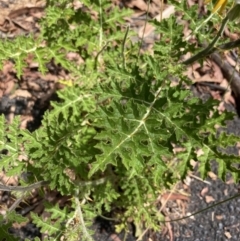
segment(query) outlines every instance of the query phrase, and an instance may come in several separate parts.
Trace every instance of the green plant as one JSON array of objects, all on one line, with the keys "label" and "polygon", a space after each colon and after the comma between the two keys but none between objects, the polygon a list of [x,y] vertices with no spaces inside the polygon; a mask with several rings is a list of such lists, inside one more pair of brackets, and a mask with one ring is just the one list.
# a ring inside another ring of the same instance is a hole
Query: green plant
[{"label": "green plant", "polygon": [[[32,133],[18,128],[19,122],[17,117],[11,125],[6,125],[4,117],[0,117],[1,149],[5,150],[1,157],[0,168],[9,176],[25,173],[31,174],[19,190],[21,196],[35,186],[28,186],[38,180],[38,186],[46,185],[71,198],[71,204],[63,209],[50,203],[45,203],[45,209],[51,214],[48,220],[43,220],[35,214],[31,215],[34,223],[41,228],[42,232],[48,231],[48,240],[59,240],[63,237],[68,240],[91,240],[87,224],[104,210],[109,211],[115,206],[122,210],[121,222],[125,224],[130,216],[137,223],[144,222],[149,228],[157,228],[162,218],[153,204],[162,189],[167,188],[186,176],[188,170],[191,170],[190,159],[198,160],[200,174],[204,179],[210,168],[210,162],[213,158],[219,163],[218,174],[224,181],[227,172],[231,172],[235,179],[239,180],[239,170],[232,164],[239,163],[239,158],[219,151],[219,147],[224,148],[235,144],[237,138],[224,132],[216,136],[216,125],[224,125],[226,120],[234,117],[232,113],[219,114],[215,109],[216,101],[210,100],[205,102],[193,97],[190,91],[186,89],[187,78],[183,74],[183,67],[177,62],[182,53],[178,50],[183,47],[185,52],[193,49],[183,39],[183,27],[174,28],[178,21],[173,16],[159,23],[153,22],[163,37],[155,46],[153,55],[147,53],[139,55],[139,45],[131,45],[130,36],[132,32],[122,29],[123,17],[128,15],[129,11],[121,10],[104,1],[83,1],[85,8],[74,11],[69,0],[56,1],[48,0],[45,17],[41,23],[42,28],[39,36],[19,37],[12,41],[0,41],[0,60],[14,59],[19,77],[24,66],[24,59],[29,53],[33,54],[42,72],[46,72],[45,64],[52,59],[71,72],[77,79],[74,85],[57,92],[61,101],[52,103],[53,110],[46,112],[40,128]],[[1,227],[7,240],[16,240],[7,233],[7,229],[14,221],[22,222],[24,218],[10,210],[2,220]],[[64,57],[68,51],[79,53],[84,60],[84,64],[78,66]],[[178,8],[187,13],[187,18],[194,18],[194,11],[178,4]],[[174,155],[173,144],[182,147],[182,151]],[[96,22],[91,17],[91,13],[94,9],[99,14]],[[174,77],[178,77],[178,85],[173,87],[170,80]],[[196,153],[200,148],[204,152],[200,157]],[[22,155],[27,156],[27,161],[21,160]],[[46,40],[46,46],[40,45]]]}]

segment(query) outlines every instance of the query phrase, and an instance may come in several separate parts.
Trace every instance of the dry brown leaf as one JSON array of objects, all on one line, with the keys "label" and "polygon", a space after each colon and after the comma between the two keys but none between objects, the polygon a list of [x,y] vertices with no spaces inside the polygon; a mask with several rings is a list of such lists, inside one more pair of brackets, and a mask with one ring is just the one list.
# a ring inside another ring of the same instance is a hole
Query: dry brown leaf
[{"label": "dry brown leaf", "polygon": [[217,79],[220,83],[224,78],[221,68],[214,62],[212,62],[214,72],[214,76],[213,76],[216,81]]},{"label": "dry brown leaf", "polygon": [[117,241],[122,241],[118,236],[117,234],[111,234],[110,237],[112,240]]},{"label": "dry brown leaf", "polygon": [[192,180],[189,176],[185,176],[187,177],[183,180],[185,185],[187,185],[189,187],[191,184]]},{"label": "dry brown leaf", "polygon": [[228,189],[224,189],[224,195],[227,196],[229,195],[229,190]]},{"label": "dry brown leaf", "polygon": [[46,1],[44,0],[17,0],[13,1],[5,0],[0,0],[0,13],[1,11],[0,18],[0,25],[2,25],[6,19],[8,17],[16,12],[21,10],[30,8],[35,7],[44,7],[46,3]]},{"label": "dry brown leaf", "polygon": [[213,99],[221,101],[222,99],[221,93],[219,91],[211,90],[210,89],[210,93],[213,98]]},{"label": "dry brown leaf", "polygon": [[151,25],[147,23],[145,26],[140,27],[139,31],[138,32],[138,37],[141,38],[145,38],[149,37],[149,39],[153,42],[154,40],[155,39],[150,36],[155,34],[154,33],[155,28]]},{"label": "dry brown leaf", "polygon": [[167,6],[165,9],[164,9],[162,13],[160,13],[156,16],[153,18],[156,19],[158,21],[162,21],[160,20],[168,18],[174,13],[175,13],[175,7],[172,5]]},{"label": "dry brown leaf", "polygon": [[222,215],[217,215],[214,217],[218,220],[221,220],[225,217]]},{"label": "dry brown leaf", "polygon": [[231,57],[227,54],[225,54],[225,57],[229,64],[232,65],[239,73],[239,63],[238,63]]},{"label": "dry brown leaf", "polygon": [[198,162],[192,159],[190,160],[190,164],[194,169],[198,163]]},{"label": "dry brown leaf", "polygon": [[208,194],[209,188],[208,187],[204,187],[201,192],[200,194],[203,198],[206,194],[207,192]]},{"label": "dry brown leaf", "polygon": [[170,222],[168,222],[172,220],[167,216],[165,218],[166,222],[167,221],[165,226],[166,228],[164,231],[163,236],[164,234],[164,236],[168,234],[169,235],[169,239],[167,240],[172,241],[174,241],[174,238],[173,229]]},{"label": "dry brown leaf", "polygon": [[178,193],[173,193],[167,192],[163,194],[162,194],[161,198],[161,202],[165,202],[165,200],[178,200],[176,199],[182,200],[189,201],[189,197],[186,196]]},{"label": "dry brown leaf", "polygon": [[226,237],[226,238],[231,239],[232,237],[231,233],[229,231],[225,231],[224,234]]},{"label": "dry brown leaf", "polygon": [[201,155],[204,155],[204,153],[202,149],[199,149],[196,151],[197,157],[203,156]]},{"label": "dry brown leaf", "polygon": [[186,208],[186,203],[181,200],[177,199],[176,201],[179,208],[182,212],[182,216],[185,216],[186,210],[185,212]]},{"label": "dry brown leaf", "polygon": [[230,185],[228,184],[234,184],[235,182],[233,178],[230,178],[230,179],[226,181],[226,184]]},{"label": "dry brown leaf", "polygon": [[192,72],[193,79],[194,77],[194,82],[195,82],[201,78],[201,76],[198,71],[194,70]]},{"label": "dry brown leaf", "polygon": [[224,32],[226,35],[227,36],[233,41],[237,40],[238,38],[239,40],[239,34],[230,32],[228,28],[229,27],[225,27]]},{"label": "dry brown leaf", "polygon": [[215,200],[212,196],[206,195],[205,198],[206,203],[209,203],[215,201]]},{"label": "dry brown leaf", "polygon": [[130,1],[124,1],[124,3],[127,7],[132,8],[136,8],[145,12],[146,11],[148,10],[148,7],[146,3],[142,0],[134,0]]},{"label": "dry brown leaf", "polygon": [[219,113],[223,113],[226,109],[225,107],[225,103],[223,101],[221,102],[220,103],[217,109],[218,109]]},{"label": "dry brown leaf", "polygon": [[12,99],[18,97],[20,97],[31,98],[32,96],[30,92],[26,90],[18,89],[9,97]]},{"label": "dry brown leaf", "polygon": [[0,172],[0,182],[4,184],[5,185],[17,186],[18,184],[18,178],[17,176],[13,177],[15,176],[10,177],[6,176],[4,172],[2,172],[4,171]]},{"label": "dry brown leaf", "polygon": [[15,86],[15,83],[13,78],[10,78],[13,80],[8,81],[6,84],[6,88],[4,92],[4,95],[9,95],[13,90]]},{"label": "dry brown leaf", "polygon": [[208,172],[208,176],[213,180],[217,180],[217,178],[218,178],[216,174],[212,172]]}]

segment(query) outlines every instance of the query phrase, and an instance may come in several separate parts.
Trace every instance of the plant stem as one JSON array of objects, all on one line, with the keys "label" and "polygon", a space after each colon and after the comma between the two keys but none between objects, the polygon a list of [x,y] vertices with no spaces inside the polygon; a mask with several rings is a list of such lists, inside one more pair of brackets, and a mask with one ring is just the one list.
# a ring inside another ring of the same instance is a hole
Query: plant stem
[{"label": "plant stem", "polygon": [[218,32],[216,36],[210,44],[204,49],[195,55],[182,62],[182,63],[186,65],[191,64],[197,60],[201,59],[209,54],[214,47],[214,46],[217,42],[221,36],[223,32],[225,27],[227,24],[229,20],[228,16],[227,16],[223,19],[221,27]]}]

